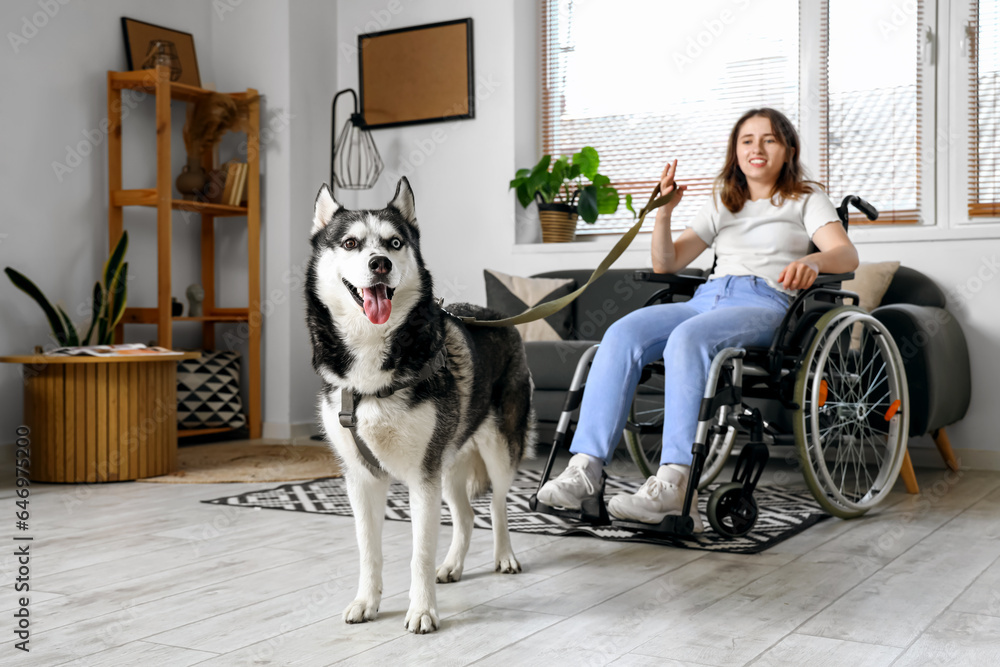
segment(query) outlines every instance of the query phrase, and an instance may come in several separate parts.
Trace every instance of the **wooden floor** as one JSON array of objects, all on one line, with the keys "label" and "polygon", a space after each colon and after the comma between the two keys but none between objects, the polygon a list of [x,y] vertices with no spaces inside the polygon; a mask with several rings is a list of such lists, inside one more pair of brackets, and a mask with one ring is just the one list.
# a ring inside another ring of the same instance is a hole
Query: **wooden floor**
[{"label": "wooden floor", "polygon": [[[1000,665],[1000,473],[917,471],[925,494],[914,498],[899,491],[882,510],[855,521],[827,520],[757,556],[732,555],[590,539],[513,534],[513,543],[525,572],[512,576],[493,573],[490,533],[476,530],[463,581],[437,587],[441,630],[428,636],[409,636],[403,628],[409,578],[410,524],[388,521],[385,526],[385,589],[379,618],[371,624],[344,625],[339,614],[354,596],[358,566],[351,518],[220,507],[198,501],[275,485],[269,484],[184,485],[125,483],[86,486],[37,484],[31,487],[31,652],[23,655],[9,640],[0,647],[0,663],[7,665],[98,665],[203,666],[356,664],[363,665],[691,665]],[[13,636],[15,558],[9,545],[2,556],[4,640]],[[11,471],[1,470],[10,526],[15,512]],[[770,477],[799,480],[796,472],[776,466]],[[439,543],[442,557],[451,531],[445,526]]]}]

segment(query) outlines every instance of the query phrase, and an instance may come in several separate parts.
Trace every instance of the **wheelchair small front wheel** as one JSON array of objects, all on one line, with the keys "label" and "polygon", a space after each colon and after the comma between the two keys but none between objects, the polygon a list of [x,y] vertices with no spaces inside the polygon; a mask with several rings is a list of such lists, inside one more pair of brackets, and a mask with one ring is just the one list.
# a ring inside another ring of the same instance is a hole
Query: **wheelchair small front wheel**
[{"label": "wheelchair small front wheel", "polygon": [[830,514],[844,519],[859,516],[878,504],[891,492],[905,457],[909,425],[909,401],[902,358],[890,332],[878,319],[857,307],[841,306],[823,315],[814,325],[817,332],[803,359],[794,387],[794,401],[798,405],[793,422],[796,446],[806,482],[818,503]]},{"label": "wheelchair small front wheel", "polygon": [[756,500],[751,496],[744,495],[744,487],[742,483],[732,482],[718,487],[711,493],[707,505],[707,515],[710,524],[716,532],[728,538],[734,538],[746,535],[753,527],[757,520],[759,512]]}]

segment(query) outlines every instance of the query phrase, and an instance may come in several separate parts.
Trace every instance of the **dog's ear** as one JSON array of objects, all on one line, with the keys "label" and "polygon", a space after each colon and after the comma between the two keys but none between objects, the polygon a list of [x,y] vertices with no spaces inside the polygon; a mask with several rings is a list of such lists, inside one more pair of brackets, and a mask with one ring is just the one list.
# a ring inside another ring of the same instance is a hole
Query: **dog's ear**
[{"label": "dog's ear", "polygon": [[416,226],[416,222],[414,197],[406,176],[400,178],[393,198],[388,205],[395,208],[408,222]]},{"label": "dog's ear", "polygon": [[327,185],[323,184],[315,200],[315,204],[313,225],[310,236],[313,236],[328,225],[337,211],[341,208],[340,204],[334,199]]}]

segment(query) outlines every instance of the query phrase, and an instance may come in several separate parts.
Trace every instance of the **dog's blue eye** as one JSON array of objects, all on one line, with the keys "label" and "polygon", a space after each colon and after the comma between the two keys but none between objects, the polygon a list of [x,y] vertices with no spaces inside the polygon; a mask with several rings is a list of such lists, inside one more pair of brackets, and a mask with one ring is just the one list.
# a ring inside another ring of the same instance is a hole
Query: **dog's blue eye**
[{"label": "dog's blue eye", "polygon": [[392,248],[397,250],[401,248],[402,244],[402,243],[399,238],[394,238],[390,241],[390,245]]},{"label": "dog's blue eye", "polygon": [[352,238],[349,238],[343,242],[342,246],[346,249],[350,250],[354,249],[358,247],[358,241]]}]

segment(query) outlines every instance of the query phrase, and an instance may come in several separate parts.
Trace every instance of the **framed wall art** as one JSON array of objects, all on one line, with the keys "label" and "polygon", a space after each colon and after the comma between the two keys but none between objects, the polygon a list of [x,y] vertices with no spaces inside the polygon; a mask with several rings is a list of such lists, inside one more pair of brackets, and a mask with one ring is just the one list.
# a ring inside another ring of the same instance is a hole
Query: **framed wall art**
[{"label": "framed wall art", "polygon": [[151,69],[158,64],[165,64],[170,67],[172,81],[197,87],[201,86],[200,78],[193,36],[187,33],[151,24],[122,16],[121,22],[124,36],[127,61],[129,70]]},{"label": "framed wall art", "polygon": [[358,35],[360,105],[365,125],[372,129],[468,118],[474,118],[474,94],[473,41],[472,18],[462,19]]}]

